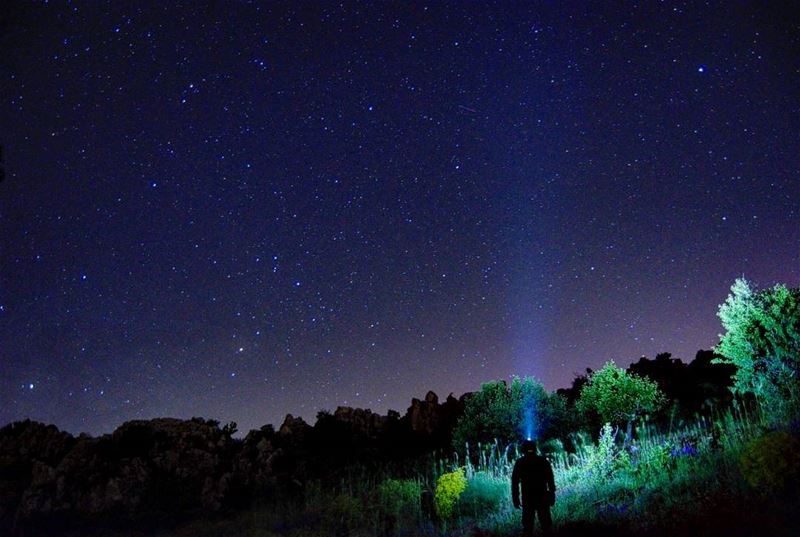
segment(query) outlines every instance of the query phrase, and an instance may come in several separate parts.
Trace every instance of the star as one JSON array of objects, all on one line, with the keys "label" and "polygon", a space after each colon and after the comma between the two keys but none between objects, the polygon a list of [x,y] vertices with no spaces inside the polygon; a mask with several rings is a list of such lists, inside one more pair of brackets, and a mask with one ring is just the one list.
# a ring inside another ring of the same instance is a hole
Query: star
[{"label": "star", "polygon": [[[532,373],[551,390],[571,385],[571,372],[599,366],[610,355],[623,362],[666,350],[688,362],[698,349],[715,346],[721,323],[715,313],[737,273],[763,283],[798,285],[796,222],[800,161],[790,126],[796,111],[786,92],[793,40],[774,48],[775,36],[794,36],[791,12],[781,3],[733,10],[720,20],[718,10],[700,3],[674,10],[655,4],[637,9],[635,37],[630,32],[630,6],[614,4],[593,18],[581,2],[521,11],[467,2],[402,10],[392,3],[375,3],[367,16],[326,7],[317,16],[278,2],[268,9],[234,2],[214,21],[180,2],[144,3],[130,15],[106,3],[75,11],[70,3],[7,3],[14,23],[0,108],[9,139],[0,163],[0,194],[13,201],[4,206],[0,322],[4,360],[0,389],[27,396],[0,408],[0,424],[28,417],[52,422],[73,433],[105,434],[130,419],[155,417],[162,412],[238,419],[242,432],[300,414],[312,423],[317,411],[354,400],[355,386],[384,413],[432,390],[460,395],[488,381]],[[239,394],[239,383],[258,386],[267,406]]]}]

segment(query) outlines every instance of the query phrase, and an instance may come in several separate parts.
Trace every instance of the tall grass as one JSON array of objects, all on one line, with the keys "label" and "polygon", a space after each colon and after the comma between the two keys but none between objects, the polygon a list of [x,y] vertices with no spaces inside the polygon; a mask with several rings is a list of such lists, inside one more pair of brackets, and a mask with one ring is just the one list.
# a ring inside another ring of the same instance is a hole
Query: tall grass
[{"label": "tall grass", "polygon": [[[553,467],[558,494],[552,511],[555,526],[577,523],[596,524],[623,523],[644,529],[666,523],[679,512],[693,509],[701,502],[717,496],[745,496],[749,493],[740,472],[740,458],[745,446],[763,431],[764,423],[758,410],[736,404],[732,409],[699,417],[688,423],[672,423],[664,430],[647,423],[638,426],[632,441],[628,444],[610,427],[605,427],[595,440],[585,433],[575,433],[570,439],[573,450],[568,453],[558,441],[541,445]],[[510,477],[514,462],[519,455],[515,446],[503,446],[496,443],[467,448],[467,460],[463,462],[469,482],[463,498],[464,508],[459,512],[462,525],[476,527],[502,536],[518,526],[518,516],[510,503]],[[438,468],[452,469],[460,463],[456,458],[438,462]]]}]

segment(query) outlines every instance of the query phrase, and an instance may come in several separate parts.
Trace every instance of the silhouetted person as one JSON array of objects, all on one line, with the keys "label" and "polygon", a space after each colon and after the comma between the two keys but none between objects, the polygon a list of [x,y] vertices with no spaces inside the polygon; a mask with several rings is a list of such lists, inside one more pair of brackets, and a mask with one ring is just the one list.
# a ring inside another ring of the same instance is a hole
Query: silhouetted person
[{"label": "silhouetted person", "polygon": [[[555,485],[552,467],[547,459],[538,455],[535,442],[529,440],[522,443],[523,456],[516,461],[512,475],[512,496],[514,507],[522,509],[523,536],[530,537],[533,533],[535,515],[538,513],[540,524],[544,533],[549,533],[552,523],[550,508],[555,502]],[[520,505],[520,486],[522,494],[522,501]]]}]

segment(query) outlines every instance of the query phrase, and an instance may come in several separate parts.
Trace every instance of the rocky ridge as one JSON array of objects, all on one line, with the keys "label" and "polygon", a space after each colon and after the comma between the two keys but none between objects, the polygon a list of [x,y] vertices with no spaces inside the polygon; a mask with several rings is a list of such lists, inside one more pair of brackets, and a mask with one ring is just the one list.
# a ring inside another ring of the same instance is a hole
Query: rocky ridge
[{"label": "rocky ridge", "polygon": [[451,396],[441,405],[435,393],[429,392],[423,400],[414,399],[404,417],[393,411],[386,417],[367,409],[340,407],[331,414],[322,412],[314,427],[289,414],[276,432],[270,425],[249,432],[241,439],[232,437],[236,427],[221,427],[217,421],[194,418],[187,420],[165,418],[127,421],[110,434],[94,437],[85,434],[75,437],[52,426],[26,420],[0,428],[0,529],[36,524],[99,519],[134,521],[178,513],[213,512],[249,501],[256,496],[301,493],[305,480],[318,477],[356,460],[367,460],[446,447],[464,401]]}]

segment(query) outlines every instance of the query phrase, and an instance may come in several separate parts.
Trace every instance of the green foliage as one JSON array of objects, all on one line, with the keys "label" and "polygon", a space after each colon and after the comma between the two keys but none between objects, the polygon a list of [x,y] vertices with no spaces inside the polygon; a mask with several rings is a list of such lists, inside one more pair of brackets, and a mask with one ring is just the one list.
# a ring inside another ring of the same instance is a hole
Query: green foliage
[{"label": "green foliage", "polygon": [[378,507],[382,515],[393,518],[396,520],[412,520],[417,521],[420,517],[420,500],[422,489],[420,483],[416,480],[387,479],[380,484],[377,489],[377,495]]},{"label": "green foliage", "polygon": [[498,476],[486,471],[478,471],[468,480],[467,487],[460,499],[460,513],[476,518],[496,512],[508,501],[510,488],[506,475]]},{"label": "green foliage", "polygon": [[597,415],[603,422],[618,425],[626,422],[629,424],[646,413],[653,412],[663,406],[665,398],[655,382],[640,377],[634,374],[630,374],[618,367],[612,362],[607,362],[603,368],[591,375],[586,385],[582,389],[577,404],[579,411],[589,415]]},{"label": "green foliage", "polygon": [[671,468],[673,462],[670,457],[670,451],[669,446],[665,443],[648,444],[637,449],[636,458],[636,463],[633,467],[637,477],[642,482],[649,482],[657,479],[665,475]]},{"label": "green foliage", "polygon": [[738,392],[751,392],[756,396],[769,416],[776,420],[792,415],[800,406],[800,289],[790,289],[781,284],[757,293],[744,278],[736,279],[731,289],[731,293],[719,309],[718,315],[726,332],[715,349],[722,357],[718,362],[734,364],[737,368],[734,378],[734,390]]},{"label": "green foliage", "polygon": [[618,465],[620,461],[620,452],[615,445],[613,432],[610,424],[606,423],[601,430],[597,445],[588,450],[588,454],[586,468],[587,473],[592,477],[603,480],[608,478]]},{"label": "green foliage", "polygon": [[360,499],[345,493],[333,495],[325,504],[322,512],[323,518],[322,522],[325,527],[333,529],[338,533],[348,533],[359,526],[364,517],[363,504]]},{"label": "green foliage", "polygon": [[550,458],[556,458],[565,456],[566,453],[563,442],[557,438],[552,438],[538,444],[538,449],[541,454]]},{"label": "green foliage", "polygon": [[454,514],[456,506],[462,494],[467,487],[467,481],[465,475],[464,468],[458,468],[457,470],[441,475],[437,481],[434,496],[434,503],[436,512],[441,519],[448,519]]},{"label": "green foliage", "polygon": [[526,418],[526,411],[533,411],[533,418],[539,437],[543,438],[560,433],[559,428],[565,423],[567,416],[565,400],[559,395],[548,392],[539,381],[530,377],[522,379],[515,377],[510,385],[503,381],[494,381],[483,384],[480,390],[467,399],[464,411],[453,432],[453,445],[460,450],[465,444],[490,443],[496,440],[505,445],[519,440],[523,434],[523,429]]},{"label": "green foliage", "polygon": [[740,458],[740,467],[745,478],[751,486],[763,492],[776,490],[781,492],[788,484],[796,483],[800,475],[800,440],[786,432],[777,431],[768,433],[749,442],[745,448]]}]

